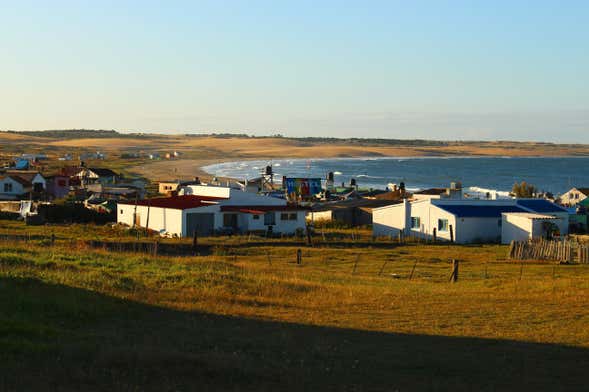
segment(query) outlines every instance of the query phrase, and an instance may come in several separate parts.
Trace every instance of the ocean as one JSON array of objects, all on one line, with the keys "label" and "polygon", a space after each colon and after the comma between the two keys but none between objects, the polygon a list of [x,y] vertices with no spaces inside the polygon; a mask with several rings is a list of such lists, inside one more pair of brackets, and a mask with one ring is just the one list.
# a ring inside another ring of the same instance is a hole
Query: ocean
[{"label": "ocean", "polygon": [[228,162],[206,166],[204,170],[212,175],[242,179],[258,177],[266,165],[272,165],[276,180],[280,182],[283,175],[289,177],[318,177],[325,178],[328,172],[335,172],[335,184],[349,183],[352,178],[356,179],[359,187],[366,188],[385,189],[387,184],[404,182],[408,190],[415,190],[437,187],[448,187],[451,181],[460,181],[464,189],[473,193],[497,192],[499,196],[506,196],[515,182],[525,181],[536,186],[539,190],[555,194],[562,194],[574,186],[581,187],[589,187],[589,157],[402,157],[388,158],[345,158],[323,159],[282,159]]}]

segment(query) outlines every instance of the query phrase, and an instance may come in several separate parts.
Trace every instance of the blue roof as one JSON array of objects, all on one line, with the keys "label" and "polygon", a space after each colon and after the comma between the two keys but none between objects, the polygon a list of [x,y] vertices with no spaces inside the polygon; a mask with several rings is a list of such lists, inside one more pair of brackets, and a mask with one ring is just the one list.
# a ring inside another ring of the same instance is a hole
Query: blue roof
[{"label": "blue roof", "polygon": [[527,211],[518,206],[512,205],[446,205],[436,205],[436,206],[458,217],[483,217],[494,218],[492,217],[500,218],[502,213],[509,212],[527,212]]},{"label": "blue roof", "polygon": [[29,167],[29,161],[27,160],[21,159],[17,161],[16,164],[15,168],[21,170],[30,168]]},{"label": "blue roof", "polygon": [[567,212],[566,210],[559,206],[553,203],[543,199],[522,199],[517,201],[518,205],[531,210],[537,213],[548,213]]}]

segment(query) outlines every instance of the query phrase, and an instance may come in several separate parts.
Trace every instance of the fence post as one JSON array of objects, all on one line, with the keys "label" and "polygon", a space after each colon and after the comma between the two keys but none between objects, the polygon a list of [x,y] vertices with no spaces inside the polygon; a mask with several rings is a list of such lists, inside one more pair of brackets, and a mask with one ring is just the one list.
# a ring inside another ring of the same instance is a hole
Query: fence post
[{"label": "fence post", "polygon": [[300,248],[298,249],[297,250],[297,264],[300,265],[302,264],[302,252]]},{"label": "fence post", "polygon": [[157,240],[154,242],[153,252],[153,256],[156,257],[157,257],[158,253],[159,239],[155,239]]},{"label": "fence post", "polygon": [[411,281],[414,274],[414,270],[415,272],[416,266],[418,261],[416,260],[412,268],[409,278],[409,281],[410,279]]},{"label": "fence post", "polygon": [[454,283],[458,281],[459,267],[459,261],[455,259],[453,259],[452,262],[452,271],[450,277],[450,282]]},{"label": "fence post", "polygon": [[454,234],[453,225],[449,225],[450,241],[452,244],[454,241]]},{"label": "fence post", "polygon": [[[265,252],[267,253],[267,258],[269,266],[273,265],[272,264],[271,258],[270,251]],[[297,255],[297,264],[298,262],[298,253]]]},{"label": "fence post", "polygon": [[55,235],[52,231],[51,238],[51,246],[54,246],[55,244]]},{"label": "fence post", "polygon": [[193,255],[197,256],[198,241],[196,228],[193,233],[192,247]]},{"label": "fence post", "polygon": [[360,254],[357,254],[357,256],[354,263],[353,268],[352,274],[353,273],[355,273],[357,269],[358,261],[359,263]]},{"label": "fence post", "polygon": [[311,233],[309,229],[309,226],[307,226],[306,230],[307,242],[307,246],[313,247],[311,246],[313,246]]},{"label": "fence post", "polygon": [[383,271],[384,271],[384,269],[389,260],[388,259],[386,260],[385,261],[381,267],[379,271],[378,276],[381,276]]},{"label": "fence post", "polygon": [[510,245],[508,255],[509,259],[513,259],[514,256],[515,242],[513,239],[510,243]]}]

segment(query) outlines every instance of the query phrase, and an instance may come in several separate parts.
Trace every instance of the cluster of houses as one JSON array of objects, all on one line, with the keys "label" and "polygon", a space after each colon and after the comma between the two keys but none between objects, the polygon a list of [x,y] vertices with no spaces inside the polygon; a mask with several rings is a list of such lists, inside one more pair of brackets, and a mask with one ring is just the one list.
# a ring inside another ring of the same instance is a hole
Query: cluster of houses
[{"label": "cluster of houses", "polygon": [[307,230],[309,226],[320,221],[339,221],[353,226],[372,225],[373,236],[408,236],[460,243],[499,242],[508,243],[513,240],[523,240],[531,238],[563,236],[568,234],[571,217],[571,211],[565,207],[544,199],[476,199],[463,197],[460,184],[453,184],[450,188],[425,190],[411,194],[402,187],[394,187],[388,191],[372,192],[359,196],[317,203],[291,203],[284,197],[276,197],[276,193],[248,191],[245,187],[203,184],[196,178],[192,181],[161,182],[159,190],[163,197],[135,201],[131,200],[118,202],[117,222],[131,226],[142,227],[166,235],[182,237],[196,235],[206,236],[216,233],[241,233],[252,232],[286,234]]},{"label": "cluster of houses", "polygon": [[36,170],[8,168],[0,169],[0,201],[41,201],[46,202],[70,196],[76,200],[83,201],[86,207],[98,210],[102,212],[108,212],[116,207],[116,200],[133,199],[143,199],[145,195],[145,183],[141,181],[125,181],[121,176],[110,169],[104,168],[92,168],[81,165],[63,167],[51,174],[43,173]]},{"label": "cluster of houses", "polygon": [[[528,199],[510,198],[506,199],[474,198],[464,194],[460,183],[454,183],[448,188],[433,188],[411,193],[406,191],[404,184],[392,185],[386,190],[360,189],[355,180],[336,188],[330,176],[322,189],[320,179],[283,179],[283,189],[274,185],[270,167],[259,178],[221,185],[216,179],[210,184],[203,184],[198,178],[188,181],[159,182],[160,197],[146,198],[146,184],[142,181],[127,181],[110,169],[80,166],[66,166],[48,176],[30,165],[44,157],[22,157],[18,159],[16,167],[0,169],[0,200],[11,201],[53,200],[72,196],[87,207],[102,212],[116,212],[116,222],[133,227],[139,227],[168,236],[186,237],[195,235],[204,236],[220,233],[244,233],[248,232],[284,234],[302,233],[317,222],[334,221],[350,226],[372,226],[373,236],[408,236],[460,243],[493,242],[508,243],[513,240],[523,240],[531,238],[565,236],[571,231],[586,231],[589,202],[589,188],[574,188],[562,195],[557,203],[542,198]],[[321,197],[314,194],[319,188]],[[300,198],[306,194],[313,197]]]}]

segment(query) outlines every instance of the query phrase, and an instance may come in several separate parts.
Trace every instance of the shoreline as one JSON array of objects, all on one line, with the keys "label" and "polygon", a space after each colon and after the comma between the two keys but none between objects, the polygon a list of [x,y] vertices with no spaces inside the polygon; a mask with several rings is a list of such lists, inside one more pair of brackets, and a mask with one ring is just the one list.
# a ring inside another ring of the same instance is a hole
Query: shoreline
[{"label": "shoreline", "polygon": [[[336,182],[347,182],[352,178],[358,179],[361,187],[369,189],[386,189],[388,183],[405,182],[407,188],[413,191],[447,186],[451,181],[462,181],[464,192],[474,195],[489,193],[502,197],[510,192],[514,182],[526,181],[537,186],[540,192],[549,192],[557,195],[565,192],[572,187],[565,183],[562,165],[571,165],[571,162],[551,163],[563,159],[589,159],[587,156],[545,156],[492,156],[470,155],[435,156],[415,155],[413,156],[386,156],[382,157],[366,156],[359,157],[307,158],[249,158],[237,160],[210,160],[201,164],[199,170],[211,177],[215,176],[220,179],[241,180],[258,176],[267,164],[272,165],[277,176],[310,177],[324,178],[327,171],[334,171],[339,177]],[[434,161],[474,160],[486,160],[472,165],[461,162],[442,164],[439,169]],[[366,161],[366,171],[357,164],[343,164],[341,169],[336,166],[338,162]],[[487,166],[493,166],[494,161],[503,172],[491,172],[485,177],[484,173]],[[371,161],[392,161],[390,171],[386,164],[367,163]],[[587,182],[586,176],[577,175],[576,183]],[[310,168],[312,162],[331,162],[324,165],[314,165],[314,172]],[[543,163],[523,163],[531,159],[543,160]],[[422,162],[431,160],[432,173],[428,174],[429,163]],[[422,161],[413,168],[411,163],[405,161]],[[459,168],[471,166],[471,172]],[[515,162],[499,164],[498,161],[511,161]],[[547,181],[542,179],[542,173],[546,174]],[[520,161],[523,169],[518,171]],[[452,179],[452,169],[456,172]],[[306,170],[303,164],[308,164]],[[505,170],[512,174],[505,174]]]}]

